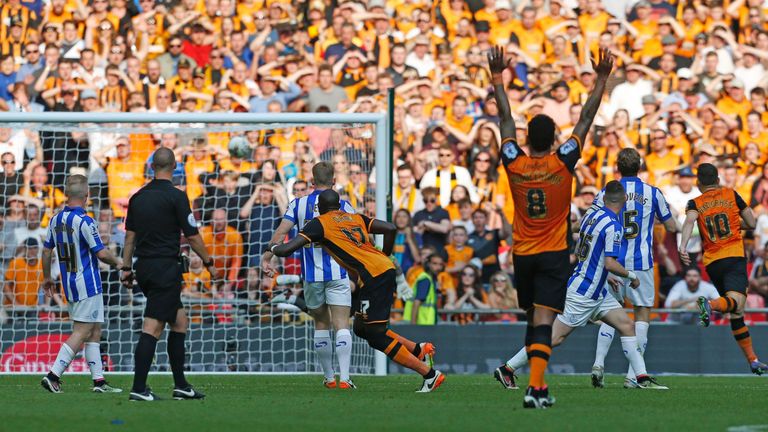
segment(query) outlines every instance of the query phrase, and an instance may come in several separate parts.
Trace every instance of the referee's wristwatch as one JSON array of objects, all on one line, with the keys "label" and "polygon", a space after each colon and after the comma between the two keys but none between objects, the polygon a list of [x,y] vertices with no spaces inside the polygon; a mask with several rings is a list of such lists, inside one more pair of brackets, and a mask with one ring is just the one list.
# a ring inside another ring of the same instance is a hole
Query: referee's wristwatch
[{"label": "referee's wristwatch", "polygon": [[121,271],[125,271],[130,272],[132,271],[132,267],[128,266],[124,266],[120,268]]},{"label": "referee's wristwatch", "polygon": [[210,258],[208,262],[204,262],[203,264],[206,268],[211,267],[214,265],[214,260]]}]

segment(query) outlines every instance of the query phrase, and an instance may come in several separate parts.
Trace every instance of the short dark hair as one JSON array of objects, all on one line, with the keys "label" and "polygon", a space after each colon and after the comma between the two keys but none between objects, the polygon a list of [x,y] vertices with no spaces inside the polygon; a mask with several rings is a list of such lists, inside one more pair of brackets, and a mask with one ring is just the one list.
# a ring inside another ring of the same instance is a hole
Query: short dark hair
[{"label": "short dark hair", "polygon": [[412,171],[412,169],[409,163],[405,163],[397,167],[396,171],[398,172],[407,170]]},{"label": "short dark hair", "polygon": [[319,213],[323,214],[335,210],[339,210],[341,206],[340,201],[340,197],[338,193],[332,189],[327,189],[319,194],[318,201],[318,207]]},{"label": "short dark hair", "polygon": [[717,185],[719,182],[718,170],[713,164],[707,163],[703,163],[698,167],[697,176],[698,183],[702,186],[708,186]]},{"label": "short dark hair", "polygon": [[617,157],[617,165],[619,171],[623,177],[633,177],[637,175],[640,169],[642,161],[639,152],[633,148],[625,148],[620,151]]},{"label": "short dark hair", "polygon": [[173,151],[165,147],[161,147],[155,152],[153,156],[152,167],[156,172],[171,172],[175,169],[176,165],[175,155],[174,155]]},{"label": "short dark hair", "polygon": [[544,152],[550,150],[555,141],[556,126],[554,120],[550,117],[544,114],[539,114],[532,118],[528,124],[528,141],[532,149],[537,152]]},{"label": "short dark hair", "polygon": [[322,186],[332,186],[333,184],[334,171],[333,166],[330,162],[326,161],[321,161],[314,165],[312,169],[313,179],[315,185]]},{"label": "short dark hair", "polygon": [[480,208],[473,210],[472,214],[473,218],[476,214],[481,214],[485,217],[488,218],[488,212],[485,210],[481,208]]},{"label": "short dark hair", "polygon": [[626,192],[623,186],[619,181],[613,180],[608,183],[605,188],[605,193],[604,198],[606,203],[616,204],[620,203],[626,199]]}]

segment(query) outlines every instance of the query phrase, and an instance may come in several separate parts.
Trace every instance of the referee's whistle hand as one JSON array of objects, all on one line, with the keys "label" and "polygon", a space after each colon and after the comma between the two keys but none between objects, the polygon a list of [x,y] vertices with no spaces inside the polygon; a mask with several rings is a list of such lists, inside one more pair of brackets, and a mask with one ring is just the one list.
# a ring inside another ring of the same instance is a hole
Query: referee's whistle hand
[{"label": "referee's whistle hand", "polygon": [[132,288],[133,286],[134,279],[134,275],[133,271],[127,270],[122,270],[121,273],[120,280],[123,285],[128,288]]}]

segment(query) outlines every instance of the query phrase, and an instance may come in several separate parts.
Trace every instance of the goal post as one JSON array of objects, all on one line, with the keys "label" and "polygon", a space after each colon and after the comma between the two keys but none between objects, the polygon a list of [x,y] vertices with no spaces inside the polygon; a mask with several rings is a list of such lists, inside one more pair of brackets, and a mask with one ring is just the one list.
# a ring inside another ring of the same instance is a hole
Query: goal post
[{"label": "goal post", "polygon": [[[154,148],[163,144],[158,136],[172,133],[178,137],[180,148],[215,136],[224,154],[230,137],[259,131],[258,143],[270,143],[269,148],[289,146],[284,139],[272,145],[271,138],[290,134],[285,131],[308,127],[344,131],[343,138],[355,142],[351,155],[364,154],[366,161],[357,161],[351,156],[345,162],[366,171],[361,174],[369,177],[371,168],[375,168],[375,188],[364,193],[358,205],[381,219],[388,220],[387,209],[391,191],[391,159],[390,123],[386,113],[235,113],[121,113],[44,112],[40,113],[0,113],[0,150],[3,143],[3,133],[10,136],[9,147],[14,137],[28,138],[20,151],[14,151],[22,160],[16,164],[42,159],[38,151],[46,155],[41,165],[59,167],[58,180],[73,172],[91,172],[95,153],[88,147],[73,142],[73,136],[98,136],[106,145],[119,137],[142,135]],[[237,371],[258,372],[319,372],[311,342],[313,325],[310,319],[288,306],[277,307],[266,298],[184,298],[185,308],[201,317],[197,323],[193,322],[187,346],[191,370],[203,372]],[[41,372],[50,354],[42,355],[45,350],[58,349],[62,334],[70,329],[64,309],[54,304],[46,304],[40,294],[36,304],[4,305],[0,310],[0,372]],[[107,339],[104,345],[113,372],[128,372],[132,367],[131,354],[138,332],[143,305],[139,299],[130,305],[119,304],[106,307],[113,319],[105,323]],[[354,337],[352,373],[387,375],[387,358]],[[22,258],[21,243],[15,253],[5,255],[0,283],[5,283],[9,261]],[[167,371],[167,360],[161,340],[153,371]],[[29,197],[20,189],[15,196],[24,196],[26,201],[55,199],[47,196]],[[245,326],[237,315],[242,309],[247,311],[249,325]],[[17,166],[17,176],[30,177],[26,166]],[[75,155],[78,162],[64,163],[74,153],[89,152]],[[44,334],[57,336],[42,341],[38,336]],[[29,142],[36,133],[38,143]],[[248,242],[247,233],[243,233],[243,242]],[[111,202],[100,210],[110,209]],[[25,221],[17,221],[21,228]]]}]

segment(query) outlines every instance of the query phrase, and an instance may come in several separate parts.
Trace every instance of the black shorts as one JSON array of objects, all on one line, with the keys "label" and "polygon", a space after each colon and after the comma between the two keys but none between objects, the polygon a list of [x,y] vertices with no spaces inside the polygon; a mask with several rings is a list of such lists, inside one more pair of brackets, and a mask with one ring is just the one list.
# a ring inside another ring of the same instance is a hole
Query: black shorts
[{"label": "black shorts", "polygon": [[183,283],[182,267],[178,258],[140,258],[135,264],[136,279],[139,287],[147,299],[144,316],[168,323],[175,323],[178,310],[183,308],[181,300],[181,291]]},{"label": "black shorts", "polygon": [[568,250],[548,252],[531,255],[513,255],[515,286],[518,292],[519,305],[525,311],[537,306],[545,307],[561,313],[564,308],[568,280],[571,274],[571,268]]},{"label": "black shorts", "polygon": [[726,292],[731,291],[746,295],[747,285],[748,287],[747,265],[746,258],[742,257],[729,257],[721,259],[715,261],[706,266],[706,270],[713,284],[721,296],[724,296]]},{"label": "black shorts", "polygon": [[359,291],[360,306],[356,313],[366,324],[371,323],[389,322],[391,308],[393,303],[396,286],[396,273],[394,269],[391,269],[374,278],[363,286]]}]

